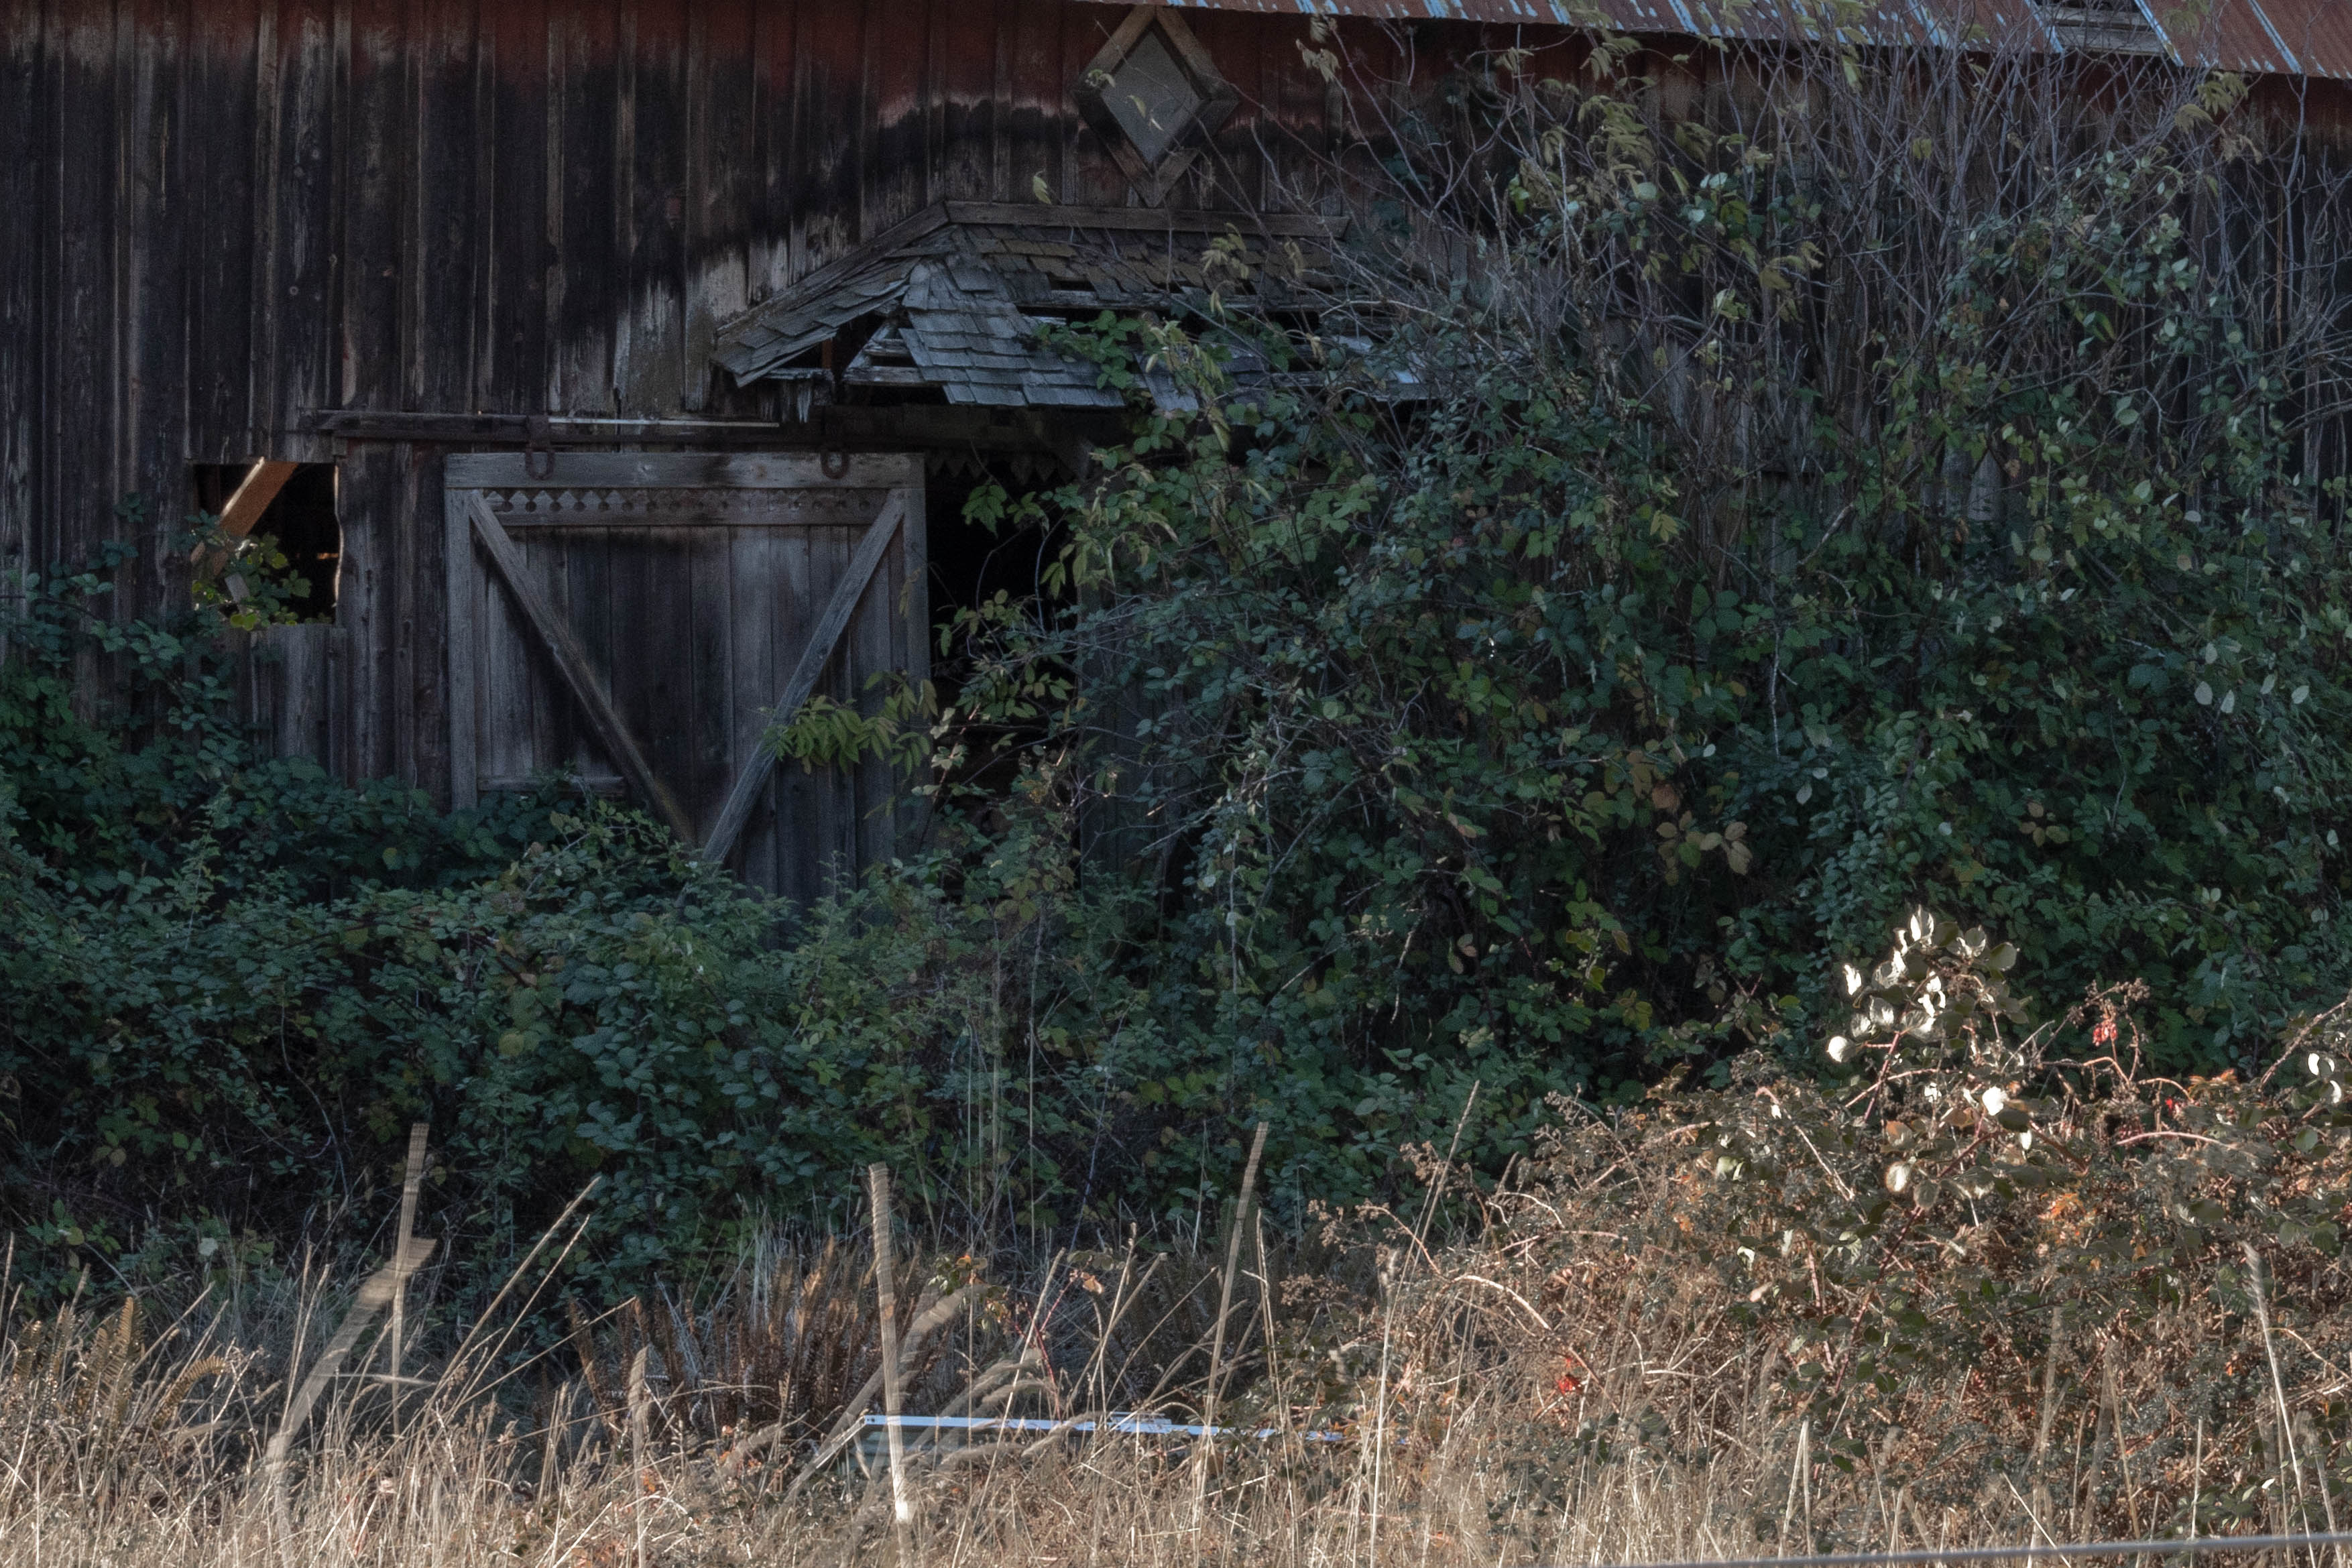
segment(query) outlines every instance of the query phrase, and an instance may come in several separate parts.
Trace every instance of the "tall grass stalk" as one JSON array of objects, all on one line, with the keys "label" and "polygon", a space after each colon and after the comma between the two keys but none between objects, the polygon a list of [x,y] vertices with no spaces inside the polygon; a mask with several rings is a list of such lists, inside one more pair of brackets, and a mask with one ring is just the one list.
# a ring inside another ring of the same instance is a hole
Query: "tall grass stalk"
[{"label": "tall grass stalk", "polygon": [[[1251,1568],[1621,1563],[1830,1550],[2019,1544],[2120,1534],[2246,1533],[2326,1510],[2343,1458],[2352,1308],[2343,1263],[2271,1249],[2169,1256],[2166,1303],[2146,1317],[2053,1322],[2046,1303],[1994,1322],[1979,1353],[1825,1387],[1815,1358],[1839,1353],[1817,1324],[1758,1310],[1769,1293],[1717,1264],[1765,1237],[1694,1251],[1680,1226],[1715,1179],[1670,1156],[1687,1134],[1631,1120],[1589,1126],[1499,1186],[1460,1178],[1448,1213],[1324,1215],[1284,1236],[1245,1202],[1207,1247],[1139,1230],[1116,1249],[982,1260],[935,1241],[890,1253],[887,1192],[871,1238],[754,1239],[731,1274],[696,1292],[593,1308],[581,1275],[550,1276],[577,1223],[567,1215],[478,1319],[438,1310],[452,1262],[414,1277],[404,1382],[372,1375],[354,1325],[391,1304],[391,1266],[211,1281],[175,1312],[131,1297],[0,1319],[0,1568],[225,1568],[229,1565],[633,1568],[671,1564],[1248,1563]],[[865,1418],[892,1383],[910,1413],[1030,1418],[1039,1432],[902,1433],[896,1454]],[[1213,1443],[1115,1430],[1103,1416],[1138,1409],[1198,1425],[1213,1406],[1227,1432]],[[1954,1242],[2046,1266],[1986,1223]],[[1794,1250],[1779,1262],[1790,1295],[1809,1304],[1819,1281]],[[2053,1236],[2072,1211],[2048,1199],[2033,1222]],[[549,1298],[569,1307],[570,1333],[555,1333]]]}]

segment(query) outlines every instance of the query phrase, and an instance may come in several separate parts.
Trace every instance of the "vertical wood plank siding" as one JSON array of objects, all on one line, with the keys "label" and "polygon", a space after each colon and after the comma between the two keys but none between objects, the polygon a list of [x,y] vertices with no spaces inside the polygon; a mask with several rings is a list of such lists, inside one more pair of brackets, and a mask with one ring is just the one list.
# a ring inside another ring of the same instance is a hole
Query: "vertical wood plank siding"
[{"label": "vertical wood plank siding", "polygon": [[[187,592],[184,564],[168,546],[191,507],[187,465],[275,458],[339,462],[344,540],[334,765],[446,789],[450,746],[440,449],[375,443],[341,449],[303,429],[315,409],[671,415],[763,411],[708,364],[712,334],[732,315],[932,200],[1032,200],[1034,177],[1059,202],[1124,203],[1127,182],[1069,104],[1067,87],[1124,12],[1060,0],[0,0],[0,576],[89,556],[109,538],[141,548],[115,605],[123,617],[166,612]],[[1300,149],[1324,144],[1322,87],[1297,57],[1298,17],[1194,15],[1205,43],[1247,99],[1264,95]],[[1259,121],[1245,110],[1222,141],[1229,163],[1254,160]],[[717,716],[680,713],[677,744],[704,754]],[[1171,204],[1230,204],[1204,171]],[[606,591],[585,564],[570,591],[587,601]]]},{"label": "vertical wood plank siding", "polygon": [[[313,410],[745,415],[769,406],[713,373],[707,350],[719,323],[928,203],[949,198],[1107,204],[1134,199],[1109,152],[1073,110],[1068,88],[1125,13],[1119,5],[1047,0],[0,0],[0,595],[16,573],[91,557],[110,539],[141,548],[112,605],[125,618],[167,611],[188,591],[173,538],[191,503],[186,465],[270,458],[338,461],[344,548],[335,638],[320,640],[335,681],[332,764],[349,776],[395,777],[446,792],[452,747],[442,448],[383,443],[334,444],[304,432]],[[1319,156],[1361,159],[1340,100],[1301,59],[1309,23],[1297,13],[1192,5],[1183,15],[1244,101],[1167,198],[1173,205],[1286,207],[1318,187]],[[1527,30],[1431,23],[1415,37],[1360,18],[1341,23],[1360,124],[1378,134],[1384,81],[1442,68],[1450,51],[1529,39]],[[2255,106],[2341,134],[2351,116],[2342,82],[2271,78],[2257,84]],[[620,586],[593,552],[575,559],[563,591],[585,624],[611,616]],[[707,758],[719,716],[681,710],[676,743]],[[811,797],[865,786],[797,774],[790,789]],[[690,585],[697,605],[740,595],[716,575]],[[574,717],[554,711],[516,720],[562,730]],[[2309,461],[2332,471],[2345,454],[2315,447]]]},{"label": "vertical wood plank siding", "polygon": [[40,126],[43,98],[41,33],[37,16],[11,14],[0,21],[0,210],[26,215],[28,220],[0,224],[0,612],[6,608],[16,591],[6,574],[42,560],[45,543],[36,533],[36,464],[47,414],[42,394],[47,381],[41,319],[44,227],[28,217],[45,207],[39,150],[47,141]]}]

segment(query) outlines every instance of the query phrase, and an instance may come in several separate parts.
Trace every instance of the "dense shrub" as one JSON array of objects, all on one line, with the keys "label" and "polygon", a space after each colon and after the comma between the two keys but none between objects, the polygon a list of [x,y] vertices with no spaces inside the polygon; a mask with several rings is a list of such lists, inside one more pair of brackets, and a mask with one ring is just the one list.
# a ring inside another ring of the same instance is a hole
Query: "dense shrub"
[{"label": "dense shrub", "polygon": [[1097,323],[1062,337],[1137,395],[1138,433],[1081,485],[1002,506],[1063,541],[1040,605],[982,607],[967,627],[982,665],[957,716],[971,749],[1011,747],[1029,769],[1025,792],[1093,845],[1089,883],[1127,886],[1124,977],[1145,1000],[1112,1019],[1056,1013],[1072,1072],[1114,1082],[1143,1178],[1231,1165],[1235,1124],[1271,1116],[1282,1183],[1321,1195],[1376,1189],[1404,1144],[1444,1139],[1478,1091],[1464,1137],[1490,1167],[1523,1147],[1549,1094],[1621,1099],[1683,1060],[1714,1073],[1751,1045],[1806,1059],[1839,1008],[1833,977],[1919,900],[2017,943],[2045,1011],[2106,983],[2147,982],[2149,1060],[2168,1071],[2240,1065],[2352,982],[2343,899],[2347,572],[2324,383],[2352,358],[2324,235],[2298,265],[2242,246],[2247,213],[2335,198],[2221,126],[2231,84],[2151,70],[2096,106],[2084,86],[1995,61],[1961,81],[1802,57],[1763,68],[1754,100],[1666,127],[1639,113],[1644,80],[1530,84],[1507,59],[1441,104],[1454,126],[1395,129],[1400,172],[1337,258],[1221,241],[1208,268],[1265,268],[1322,315],[1242,321],[1205,298],[1187,324]]},{"label": "dense shrub", "polygon": [[[1151,1003],[1116,1021],[1060,1017],[1087,1068],[1120,1072],[1129,1114],[1155,1134],[1271,1113],[1310,1191],[1368,1190],[1401,1143],[1442,1136],[1478,1083],[1487,1159],[1504,1157],[1554,1093],[1612,1095],[1685,1057],[1717,1063],[1755,1043],[1806,1054],[1833,1008],[1833,959],[1868,952],[1906,897],[1929,896],[2017,942],[2045,1004],[2132,977],[2152,988],[2150,1055],[2171,1070],[2213,1069],[2259,1051],[2284,1022],[2352,984],[2334,837],[2344,778],[2343,560],[2330,536],[2299,514],[2210,526],[2135,507],[2042,563],[1991,531],[1943,546],[1931,576],[1865,529],[1789,525],[1790,569],[1762,599],[1707,581],[1676,550],[1657,471],[1620,461],[1643,434],[1570,375],[1548,387],[1493,377],[1391,446],[1360,405],[1223,389],[1224,419],[1172,415],[1117,457],[1101,486],[1055,500],[1069,536],[1070,608],[1003,634],[994,721],[1051,707],[1031,785],[1144,866],[1124,971]],[[1046,670],[1080,672],[1044,705]]]},{"label": "dense shrub", "polygon": [[562,792],[501,798],[479,811],[442,815],[423,791],[383,780],[346,789],[306,759],[263,759],[233,719],[225,620],[207,607],[171,623],[120,621],[107,613],[112,577],[130,553],[115,546],[95,562],[28,580],[0,632],[0,820],[14,874],[32,880],[16,888],[132,906],[180,875],[194,875],[205,896],[272,889],[293,896],[321,897],[360,881],[410,887],[446,884],[495,872],[542,830]]},{"label": "dense shrub", "polygon": [[[2242,245],[2247,220],[2323,177],[2249,155],[2229,82],[2158,70],[2094,96],[2060,64],[1916,89],[1905,69],[1791,58],[1747,125],[1652,123],[1602,57],[1597,89],[1474,74],[1403,125],[1350,248],[1325,256],[1220,239],[1203,270],[1275,269],[1299,309],[1244,320],[1204,294],[1168,318],[1055,329],[1135,398],[1131,436],[1057,492],[980,496],[974,515],[1053,540],[1040,597],[979,605],[956,628],[947,712],[904,690],[877,720],[828,706],[772,738],[799,766],[935,743],[936,852],[792,926],[635,820],[547,791],[468,814],[249,758],[222,719],[203,638],[91,615],[102,573],[42,587],[0,680],[0,970],[12,1218],[50,1242],[130,1238],[168,1212],[282,1229],[321,1193],[348,1203],[382,1181],[408,1118],[435,1124],[441,1193],[474,1246],[506,1247],[601,1174],[600,1257],[673,1269],[746,1217],[837,1202],[860,1161],[887,1156],[937,1215],[1051,1229],[1138,1210],[1207,1224],[1252,1121],[1273,1124],[1267,1186],[1286,1213],[1411,1180],[1410,1148],[1451,1141],[1489,1171],[1530,1150],[1556,1096],[1629,1104],[1671,1071],[1717,1089],[1757,1051],[1809,1072],[1847,1006],[1839,976],[1918,902],[2016,946],[2022,1005],[2054,1018],[2088,989],[2142,983],[2147,1062],[2173,1074],[2244,1065],[2352,981],[2343,906],[2348,588],[2325,391],[2352,353],[2317,229],[2296,271]],[[90,717],[75,661],[90,647],[135,677],[120,705]]]},{"label": "dense shrub", "polygon": [[[546,789],[473,812],[438,814],[417,790],[339,785],[310,764],[255,759],[229,719],[211,624],[117,627],[98,614],[106,579],[95,572],[35,584],[0,681],[0,1214],[32,1244],[16,1277],[58,1285],[78,1256],[130,1270],[187,1261],[186,1245],[290,1239],[309,1214],[333,1216],[383,1190],[414,1118],[434,1127],[436,1211],[463,1246],[501,1254],[532,1235],[592,1174],[604,1177],[592,1257],[616,1280],[687,1266],[740,1219],[829,1206],[850,1192],[845,1172],[887,1155],[920,1180],[933,1107],[925,1085],[934,1041],[955,1037],[951,918],[919,884],[809,912],[790,946],[777,943],[776,912],[635,816]],[[79,716],[73,664],[92,648],[113,659],[124,700]]]}]

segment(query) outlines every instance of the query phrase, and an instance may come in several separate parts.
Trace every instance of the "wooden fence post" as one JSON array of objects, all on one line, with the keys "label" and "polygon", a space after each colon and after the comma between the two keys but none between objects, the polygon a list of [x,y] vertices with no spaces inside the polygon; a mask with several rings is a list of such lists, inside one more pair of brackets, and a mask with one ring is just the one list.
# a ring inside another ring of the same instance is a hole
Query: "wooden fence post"
[{"label": "wooden fence post", "polygon": [[878,1162],[869,1165],[868,1176],[872,1215],[877,1289],[878,1293],[881,1365],[897,1551],[900,1568],[913,1568],[910,1507],[905,1484],[903,1436],[899,1421],[902,1410],[898,1353],[889,1167]]}]

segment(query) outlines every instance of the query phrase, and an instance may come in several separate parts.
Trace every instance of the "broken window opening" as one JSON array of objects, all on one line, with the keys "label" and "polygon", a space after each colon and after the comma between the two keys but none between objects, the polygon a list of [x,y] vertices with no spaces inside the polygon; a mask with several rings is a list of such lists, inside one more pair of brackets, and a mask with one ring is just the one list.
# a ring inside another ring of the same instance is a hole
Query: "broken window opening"
[{"label": "broken window opening", "polygon": [[338,507],[338,472],[333,464],[262,461],[249,464],[194,464],[191,472],[194,507],[209,536],[193,555],[198,601],[226,602],[278,623],[333,622],[343,549]]}]

